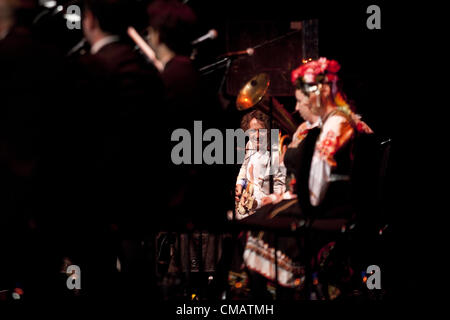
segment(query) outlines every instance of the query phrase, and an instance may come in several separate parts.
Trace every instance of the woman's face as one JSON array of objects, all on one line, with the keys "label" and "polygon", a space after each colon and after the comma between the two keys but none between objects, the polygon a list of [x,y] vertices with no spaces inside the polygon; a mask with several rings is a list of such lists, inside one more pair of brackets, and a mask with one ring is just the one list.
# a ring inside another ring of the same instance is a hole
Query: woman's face
[{"label": "woman's face", "polygon": [[[308,109],[310,113],[311,113],[315,116],[321,116],[324,110],[323,106],[327,105],[326,104],[327,95],[328,87],[326,89],[324,85],[319,84],[317,90],[311,92],[307,94],[298,88],[295,93],[297,101],[296,111],[298,109],[300,113],[300,109],[303,107]],[[304,116],[309,117],[306,113],[306,111]],[[301,112],[302,117],[303,117],[307,120],[302,114]]]},{"label": "woman's face", "polygon": [[296,99],[297,101],[296,105],[295,110],[298,111],[303,119],[311,123],[315,122],[314,120],[315,116],[314,115],[311,111],[311,102],[309,97],[299,89],[296,89],[295,94]]}]

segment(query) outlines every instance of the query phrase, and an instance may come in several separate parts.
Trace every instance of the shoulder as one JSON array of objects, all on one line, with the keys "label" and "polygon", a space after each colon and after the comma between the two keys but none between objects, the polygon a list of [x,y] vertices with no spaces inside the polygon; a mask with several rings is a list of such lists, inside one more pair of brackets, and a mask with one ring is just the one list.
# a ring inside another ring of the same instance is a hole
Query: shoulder
[{"label": "shoulder", "polygon": [[353,127],[352,120],[345,114],[343,112],[337,111],[330,115],[323,124],[323,131],[328,131],[333,130],[331,131],[339,132],[343,129],[349,130],[353,131]]},{"label": "shoulder", "polygon": [[131,45],[125,42],[115,42],[106,45],[105,47],[101,48],[99,52],[94,55],[95,59],[102,62],[106,67],[113,69],[119,69],[125,67],[135,66],[137,69],[142,66],[144,61],[140,55],[135,51]]},{"label": "shoulder", "polygon": [[[199,76],[196,69],[193,64],[191,60],[187,57],[183,56],[176,56],[170,60],[167,64],[163,72],[162,71],[162,76],[165,82],[171,83],[180,81],[186,85],[192,85],[192,81],[196,81]],[[186,82],[186,79],[189,79],[189,82]]]},{"label": "shoulder", "polygon": [[187,72],[195,72],[196,69],[195,69],[191,60],[189,57],[177,55],[172,58],[166,65],[165,71],[166,70],[171,71],[171,69],[183,70]]},{"label": "shoulder", "polygon": [[98,54],[94,56],[97,63],[101,65],[105,72],[116,75],[120,75],[124,77],[132,77],[137,79],[146,80],[152,79],[154,81],[161,82],[162,87],[162,83],[160,75],[156,68],[150,63],[147,62],[139,52],[135,51],[132,46],[124,42],[115,42],[104,47]]}]

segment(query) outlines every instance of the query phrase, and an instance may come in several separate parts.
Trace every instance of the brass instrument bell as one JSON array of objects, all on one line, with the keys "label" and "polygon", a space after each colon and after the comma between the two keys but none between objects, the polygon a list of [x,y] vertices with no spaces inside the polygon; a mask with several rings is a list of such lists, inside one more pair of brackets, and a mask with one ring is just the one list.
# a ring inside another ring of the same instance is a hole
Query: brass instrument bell
[{"label": "brass instrument bell", "polygon": [[273,118],[280,128],[291,136],[297,130],[297,125],[288,111],[273,97],[268,97],[267,92],[270,85],[270,81],[269,76],[265,73],[260,73],[248,81],[240,91],[237,97],[236,104],[237,109],[241,111],[246,110],[253,107],[258,108],[265,113],[269,115],[270,113],[270,103],[272,103],[272,112]]},{"label": "brass instrument bell", "polygon": [[237,109],[241,111],[248,109],[254,106],[262,100],[266,93],[269,87],[270,83],[269,77],[266,73],[261,73],[252,78],[250,81],[248,81],[240,91],[236,103]]}]

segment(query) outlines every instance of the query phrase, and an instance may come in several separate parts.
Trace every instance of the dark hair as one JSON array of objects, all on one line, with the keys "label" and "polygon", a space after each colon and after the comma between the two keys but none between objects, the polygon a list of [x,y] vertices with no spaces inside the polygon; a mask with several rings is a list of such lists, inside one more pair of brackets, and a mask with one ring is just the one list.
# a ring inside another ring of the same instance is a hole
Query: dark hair
[{"label": "dark hair", "polygon": [[268,129],[269,127],[269,122],[270,120],[268,116],[263,112],[257,109],[255,109],[248,113],[247,113],[242,117],[241,122],[241,128],[245,131],[249,130],[251,120],[254,118],[259,121],[263,123],[264,127],[264,128]]},{"label": "dark hair", "polygon": [[175,0],[156,0],[148,6],[147,11],[149,18],[149,25],[151,27],[159,32],[160,41],[172,50],[178,54],[189,55],[191,50],[191,42],[193,39],[195,31],[194,29],[197,21],[196,15],[190,7]]},{"label": "dark hair", "polygon": [[121,0],[84,0],[84,10],[90,10],[98,21],[100,28],[105,32],[121,35],[126,33],[127,29],[131,24],[131,19],[133,8],[131,1]]}]

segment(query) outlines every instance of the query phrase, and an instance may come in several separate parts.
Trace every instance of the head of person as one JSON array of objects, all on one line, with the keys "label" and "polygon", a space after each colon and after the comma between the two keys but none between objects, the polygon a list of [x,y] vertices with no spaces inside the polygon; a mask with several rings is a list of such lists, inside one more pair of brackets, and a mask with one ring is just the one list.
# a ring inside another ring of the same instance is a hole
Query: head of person
[{"label": "head of person", "polygon": [[13,12],[14,14],[13,9],[11,4],[11,0],[0,0],[0,39],[4,38],[3,37],[3,34],[6,33],[13,23],[14,19]]},{"label": "head of person", "polygon": [[132,9],[129,3],[125,0],[84,0],[84,6],[82,23],[84,36],[89,43],[92,44],[102,38],[109,35],[122,35],[126,34],[127,29],[131,21],[131,11]]},{"label": "head of person", "polygon": [[39,0],[0,0],[0,28],[4,28],[13,24],[31,27],[33,25],[33,21],[36,17],[39,12]]},{"label": "head of person", "polygon": [[295,109],[305,121],[307,121],[311,124],[315,123],[318,120],[318,116],[314,114],[311,110],[309,106],[310,105],[307,98],[304,93],[300,90],[296,88],[295,95],[297,102],[295,108]]},{"label": "head of person", "polygon": [[248,132],[250,140],[254,144],[259,148],[264,142],[267,145],[266,139],[267,135],[267,131],[269,127],[269,123],[270,119],[265,113],[257,109],[256,109],[244,115],[241,121],[241,128],[246,132]]},{"label": "head of person", "polygon": [[303,64],[298,68],[292,71],[291,76],[291,80],[296,89],[295,94],[297,101],[296,110],[298,110],[303,118],[309,122],[311,118],[311,114],[322,118],[336,107],[342,104],[343,95],[338,85],[338,78],[337,73],[340,69],[340,65],[337,61],[324,58],[310,61]]},{"label": "head of person", "polygon": [[189,56],[192,48],[191,43],[195,34],[195,27],[197,20],[196,16],[192,9],[187,5],[175,0],[157,0],[149,4],[147,11],[149,19],[148,36],[148,40],[150,45],[155,51],[158,56],[160,47],[163,46],[176,54],[181,55]]}]

